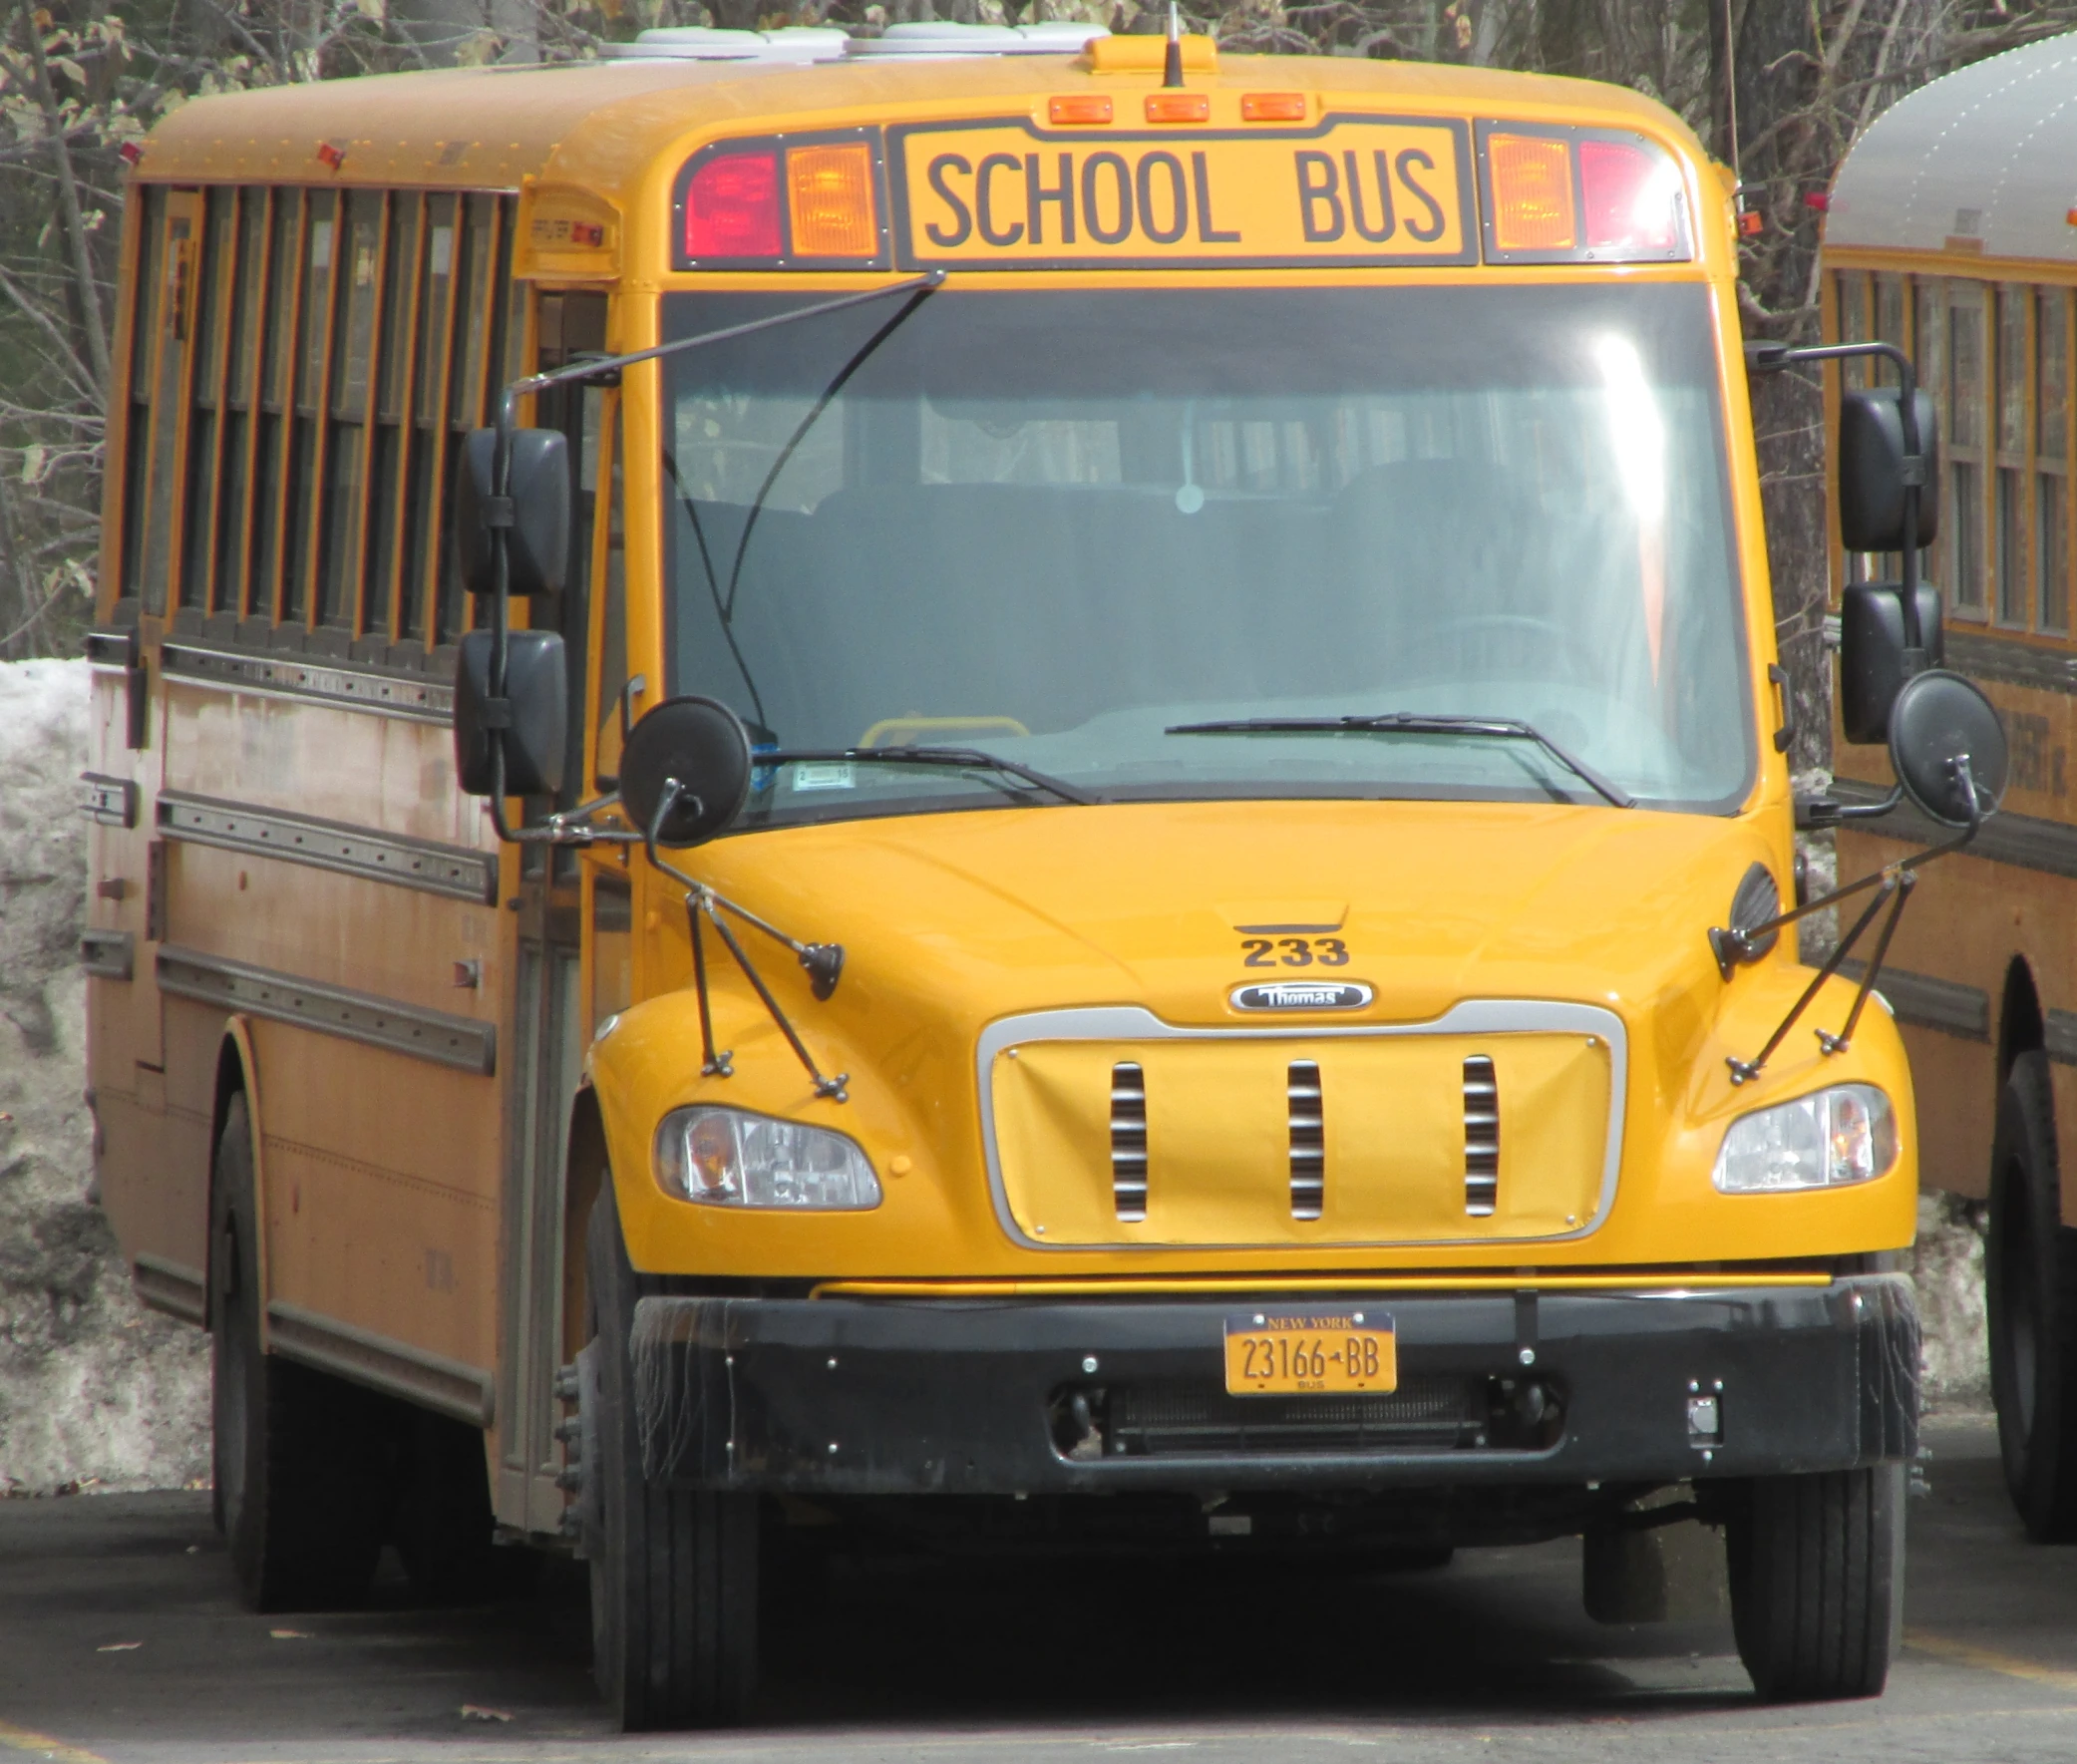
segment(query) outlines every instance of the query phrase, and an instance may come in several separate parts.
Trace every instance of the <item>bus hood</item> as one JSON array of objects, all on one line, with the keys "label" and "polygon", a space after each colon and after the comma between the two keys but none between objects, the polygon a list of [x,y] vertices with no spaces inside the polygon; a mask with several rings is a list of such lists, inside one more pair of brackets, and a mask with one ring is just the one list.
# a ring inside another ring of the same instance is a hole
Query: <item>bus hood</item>
[{"label": "bus hood", "polygon": [[1234,997],[1243,986],[1329,981],[1370,995],[1298,1020],[1422,1022],[1469,998],[1587,1000],[1629,1012],[1716,977],[1706,930],[1723,922],[1738,882],[1756,861],[1783,877],[1780,857],[1747,821],[1576,805],[1226,802],[1053,808],[853,822],[722,840],[698,855],[705,879],[803,940],[841,942],[848,950],[844,992],[899,996],[930,1017],[954,1009],[973,1030],[1001,1015],[1092,1004],[1138,1004],[1172,1025],[1233,1025],[1257,1015]]},{"label": "bus hood", "polygon": [[[1597,1234],[1613,1206],[1626,1119],[1713,1145],[1722,1128],[1688,1120],[1726,1008],[1764,1011],[1775,981],[1725,987],[1707,941],[1753,864],[1784,878],[1785,859],[1749,820],[1569,805],[1227,802],[1018,809],[836,824],[723,838],[695,854],[702,879],[800,940],[843,944],[845,968],[833,997],[814,1002],[805,976],[755,931],[747,943],[821,1070],[848,1074],[851,1105],[840,1124],[869,1146],[915,1148],[923,1167],[968,1172],[980,1144],[995,1222],[1019,1249],[1550,1244]],[[811,1106],[794,1053],[710,938],[717,1045],[735,1053],[725,1095],[683,1063],[697,1030],[685,992],[635,1008],[634,1060],[657,1076],[656,1105],[705,1100],[783,1116]]]}]

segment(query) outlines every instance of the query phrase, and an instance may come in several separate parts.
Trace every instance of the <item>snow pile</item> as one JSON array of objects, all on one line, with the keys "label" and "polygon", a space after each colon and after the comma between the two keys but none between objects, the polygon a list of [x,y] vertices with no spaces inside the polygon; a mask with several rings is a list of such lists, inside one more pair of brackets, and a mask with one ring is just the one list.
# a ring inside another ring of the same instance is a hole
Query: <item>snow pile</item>
[{"label": "snow pile", "polygon": [[80,1485],[116,1489],[181,1486],[207,1476],[208,1358],[204,1334],[140,1307],[105,1217],[91,1201],[90,1119],[84,1104],[84,987],[76,956],[85,903],[87,823],[76,807],[88,733],[88,672],[83,660],[0,663],[0,1493],[45,1493]]},{"label": "snow pile", "polygon": [[1922,1327],[1921,1372],[1925,1407],[1945,1413],[1991,1410],[1984,1283],[1984,1229],[1987,1205],[1945,1193],[1924,1193],[1919,1198],[1916,1244],[1911,1260]]}]

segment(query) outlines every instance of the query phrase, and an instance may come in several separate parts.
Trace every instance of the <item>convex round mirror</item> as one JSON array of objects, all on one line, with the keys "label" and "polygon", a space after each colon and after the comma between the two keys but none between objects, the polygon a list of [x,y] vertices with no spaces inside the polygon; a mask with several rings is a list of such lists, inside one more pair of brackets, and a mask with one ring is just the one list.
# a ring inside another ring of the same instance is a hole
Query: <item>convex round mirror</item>
[{"label": "convex round mirror", "polygon": [[654,825],[669,779],[682,787],[676,801],[655,832],[659,846],[686,848],[712,839],[735,818],[748,798],[752,772],[751,744],[743,722],[731,709],[715,700],[691,695],[668,699],[646,712],[630,730],[619,765],[619,788],[623,806],[637,829],[647,833]]},{"label": "convex round mirror", "polygon": [[2003,796],[2008,779],[2009,751],[2005,732],[1995,709],[1975,683],[1953,672],[1933,668],[1913,676],[1901,689],[1891,714],[1889,745],[1894,771],[1908,800],[1931,820],[1950,827],[1965,827],[1973,817],[1955,761],[1965,755],[1983,814],[1995,811]]}]

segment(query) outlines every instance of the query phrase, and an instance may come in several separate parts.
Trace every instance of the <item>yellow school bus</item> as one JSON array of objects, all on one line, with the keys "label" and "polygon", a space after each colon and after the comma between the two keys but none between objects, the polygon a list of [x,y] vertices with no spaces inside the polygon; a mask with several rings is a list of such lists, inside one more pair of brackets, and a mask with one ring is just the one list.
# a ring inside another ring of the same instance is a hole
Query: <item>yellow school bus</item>
[{"label": "yellow school bus", "polygon": [[[1979,682],[2003,713],[2012,740],[2012,806],[1968,857],[1931,877],[1883,984],[1904,1023],[1918,1081],[1922,1171],[1927,1186],[1990,1204],[1986,1263],[1992,1378],[2008,1487],[2031,1535],[2044,1542],[2077,1538],[2077,958],[2070,941],[2077,850],[2067,765],[2077,658],[2072,642],[2072,392],[2073,208],[2059,180],[2072,126],[2061,110],[2077,87],[2077,65],[2064,38],[1994,57],[1921,88],[1884,115],[1842,167],[1827,214],[1825,308],[1830,337],[1887,339],[1914,352],[1940,421],[1941,537],[1930,561],[1945,604],[1947,665]],[[1894,859],[1939,836],[1904,816],[1841,841],[1842,871]],[[1880,790],[1881,761],[1841,745],[1842,795]],[[1834,533],[1836,579],[1885,573],[1879,560],[1847,551]]]},{"label": "yellow school bus", "polygon": [[[1584,1535],[1589,1609],[1649,1615],[1658,1524],[1694,1515],[1726,1532],[1740,1647],[1764,1696],[1868,1695],[1883,1685],[1899,1610],[1903,1473],[1916,1436],[1913,1091],[1887,1008],[1795,959],[1792,802],[1735,284],[1731,179],[1659,105],[1595,84],[1357,60],[1223,57],[1210,40],[918,24],[884,34],[662,32],[601,64],[412,74],[193,101],[148,139],[131,184],[95,677],[89,1015],[101,1185],[141,1294],[214,1335],[217,1509],[245,1597],[264,1609],[354,1599],[386,1539],[429,1593],[477,1588],[531,1551],[572,1549],[590,1564],[598,1682],[630,1728],[739,1719],[756,1662],[759,1592],[843,1539],[1330,1555],[1404,1569],[1462,1546]],[[1973,825],[1996,784],[1984,736],[1898,747],[1925,812]]]}]

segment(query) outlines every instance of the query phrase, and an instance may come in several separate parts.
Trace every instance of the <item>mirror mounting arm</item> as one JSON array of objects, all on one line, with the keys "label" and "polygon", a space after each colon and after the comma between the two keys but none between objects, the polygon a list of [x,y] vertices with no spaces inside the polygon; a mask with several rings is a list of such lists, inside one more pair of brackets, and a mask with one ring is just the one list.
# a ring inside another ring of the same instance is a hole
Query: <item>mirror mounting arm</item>
[{"label": "mirror mounting arm", "polygon": [[[1954,837],[1751,927],[1713,927],[1707,935],[1726,981],[1738,966],[1758,960],[1765,950],[1763,939],[1801,919],[1871,888],[1876,893],[1758,1054],[1751,1061],[1726,1056],[1734,1088],[1754,1080],[1829,979],[1838,972],[1886,902],[1891,908],[1860,982],[1856,999],[1840,1032],[1814,1031],[1826,1057],[1848,1051],[1869,994],[1873,991],[1901,917],[1922,866],[1971,844],[1990,813],[1965,752],[1947,763],[1970,811],[1967,825]],[[1861,812],[1885,812],[1893,803],[1866,806]]]},{"label": "mirror mounting arm", "polygon": [[[845,954],[842,944],[800,942],[748,909],[661,859],[657,841],[665,825],[690,795],[676,778],[666,779],[656,812],[642,835],[648,858],[661,873],[684,885],[693,955],[695,987],[702,1035],[702,1076],[733,1077],[732,1050],[716,1050],[712,1025],[709,977],[701,919],[711,924],[812,1080],[816,1097],[848,1102],[848,1073],[825,1076],[729,923],[721,915],[725,910],[793,951],[809,975],[814,996],[824,1002],[833,994],[841,976]],[[693,815],[703,813],[693,797]]]},{"label": "mirror mounting arm", "polygon": [[1904,636],[1903,670],[1905,678],[1925,670],[1929,663],[1918,613],[1919,557],[1916,543],[1919,498],[1927,488],[1927,476],[1916,410],[1917,373],[1908,355],[1897,345],[1881,340],[1800,348],[1763,340],[1746,344],[1748,372],[1773,372],[1798,364],[1871,357],[1891,362],[1900,378],[1900,418],[1904,446],[1903,503],[1902,601]]}]

